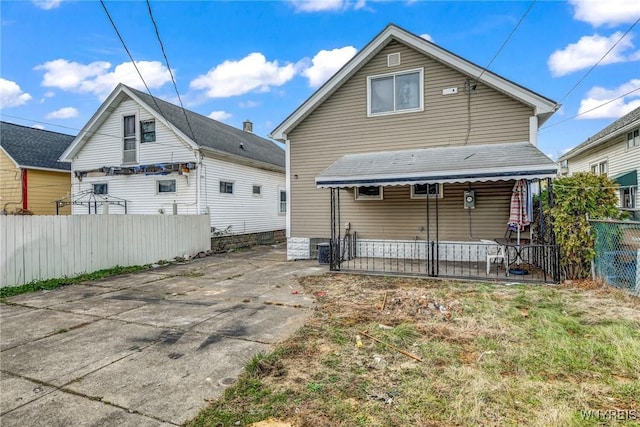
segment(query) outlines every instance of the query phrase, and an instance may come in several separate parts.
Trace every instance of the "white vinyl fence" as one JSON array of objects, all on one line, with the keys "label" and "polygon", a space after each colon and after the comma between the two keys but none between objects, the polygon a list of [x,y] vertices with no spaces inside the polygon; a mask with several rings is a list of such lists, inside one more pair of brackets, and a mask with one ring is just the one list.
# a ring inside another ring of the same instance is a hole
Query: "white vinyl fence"
[{"label": "white vinyl fence", "polygon": [[72,277],[85,272],[92,272],[117,266],[143,265],[180,257],[191,256],[210,249],[210,220],[208,215],[82,215],[60,216],[0,216],[0,287],[20,285],[34,281],[55,278]]}]

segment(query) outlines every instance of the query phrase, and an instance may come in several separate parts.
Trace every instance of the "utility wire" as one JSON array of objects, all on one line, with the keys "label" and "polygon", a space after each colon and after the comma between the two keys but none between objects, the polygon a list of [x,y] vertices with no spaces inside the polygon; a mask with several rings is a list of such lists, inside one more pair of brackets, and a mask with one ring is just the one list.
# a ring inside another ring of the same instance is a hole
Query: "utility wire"
[{"label": "utility wire", "polygon": [[167,120],[159,106],[155,98],[152,94],[137,65],[121,35],[116,25],[108,11],[104,2],[104,0],[99,0],[104,10],[116,33],[121,42],[133,65],[138,74],[142,81],[148,93],[151,97],[158,110],[163,117]]},{"label": "utility wire", "polygon": [[170,66],[168,58],[165,51],[164,46],[159,33],[159,30],[153,15],[151,5],[149,0],[146,1],[151,20],[154,27],[157,38],[160,45],[161,50],[169,71],[172,82],[176,93],[181,107],[186,121],[190,131],[192,139],[197,143],[194,132],[192,128],[182,101],[172,70]]},{"label": "utility wire", "polygon": [[630,91],[615,98],[605,102],[590,109],[582,112],[571,117],[552,124],[541,127],[539,130],[543,130],[549,128],[576,118],[583,115],[600,108],[617,100],[625,97],[635,92],[640,90],[640,86]]},{"label": "utility wire", "polygon": [[640,22],[640,16],[627,30],[611,47],[584,75],[562,98],[559,102],[560,103],[566,99],[576,88],[578,86],[582,83],[585,79],[604,59],[619,43],[622,39],[626,37],[629,32]]},{"label": "utility wire", "polygon": [[480,75],[475,80],[479,80],[482,76],[488,69],[504,48],[511,38],[522,22],[531,10],[536,2],[536,0],[533,0],[528,8],[522,16],[516,25],[508,36],[503,43],[486,67],[484,67]]}]

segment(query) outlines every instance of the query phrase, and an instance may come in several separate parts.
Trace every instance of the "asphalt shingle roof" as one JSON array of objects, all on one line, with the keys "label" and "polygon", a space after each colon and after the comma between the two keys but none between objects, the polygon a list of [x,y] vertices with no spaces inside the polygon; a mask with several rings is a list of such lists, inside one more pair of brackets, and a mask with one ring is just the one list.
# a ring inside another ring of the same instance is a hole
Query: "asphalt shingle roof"
[{"label": "asphalt shingle roof", "polygon": [[612,134],[635,121],[640,120],[640,106],[615,121],[574,148],[559,158],[559,160],[567,159],[593,145],[603,142],[602,139]]},{"label": "asphalt shingle roof", "polygon": [[201,147],[208,148],[285,168],[285,151],[272,141],[258,136],[252,133],[241,130],[188,110],[184,110],[180,107],[127,86],[131,91],[150,107],[172,124]]},{"label": "asphalt shingle roof", "polygon": [[71,167],[70,163],[57,161],[60,156],[75,138],[74,136],[50,131],[33,128],[2,121],[0,121],[0,146],[7,152],[9,156],[23,168],[40,168],[55,169],[63,171],[70,171]]}]

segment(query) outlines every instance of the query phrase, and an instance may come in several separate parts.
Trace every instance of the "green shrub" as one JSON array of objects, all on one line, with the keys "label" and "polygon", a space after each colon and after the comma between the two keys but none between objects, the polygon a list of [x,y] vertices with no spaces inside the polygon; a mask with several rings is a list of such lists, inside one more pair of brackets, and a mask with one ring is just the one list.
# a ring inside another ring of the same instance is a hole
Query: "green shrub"
[{"label": "green shrub", "polygon": [[561,265],[566,279],[578,279],[588,277],[590,270],[590,261],[595,257],[594,239],[588,219],[594,219],[621,218],[623,214],[617,207],[618,197],[616,189],[617,184],[605,175],[595,175],[591,173],[578,173],[571,176],[556,179],[553,184],[554,206],[550,208],[550,214],[553,224],[557,242],[560,247]]}]

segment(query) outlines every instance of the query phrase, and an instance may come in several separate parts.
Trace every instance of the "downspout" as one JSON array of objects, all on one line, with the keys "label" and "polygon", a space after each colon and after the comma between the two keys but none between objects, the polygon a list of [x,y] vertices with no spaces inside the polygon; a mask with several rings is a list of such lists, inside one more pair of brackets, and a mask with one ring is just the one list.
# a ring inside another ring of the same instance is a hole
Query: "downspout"
[{"label": "downspout", "polygon": [[202,213],[201,208],[201,183],[202,155],[199,149],[196,153],[196,158],[197,162],[196,169],[196,204],[197,214],[199,215]]}]

